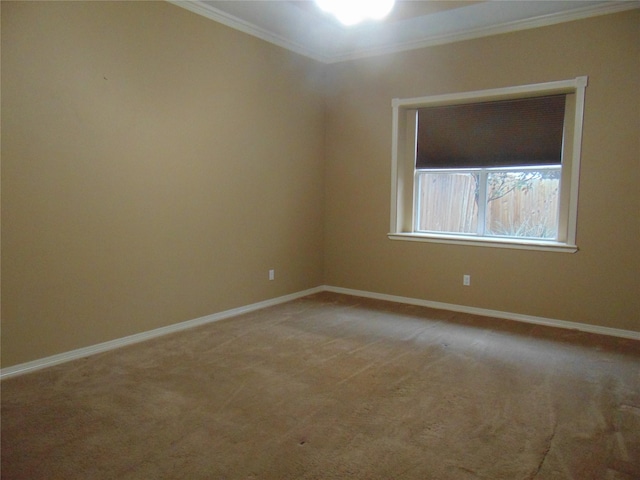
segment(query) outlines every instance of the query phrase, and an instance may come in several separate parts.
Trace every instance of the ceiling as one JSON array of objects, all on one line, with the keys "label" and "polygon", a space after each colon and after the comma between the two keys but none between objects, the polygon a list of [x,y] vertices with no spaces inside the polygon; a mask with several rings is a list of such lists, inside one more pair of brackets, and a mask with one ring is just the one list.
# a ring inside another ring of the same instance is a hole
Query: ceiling
[{"label": "ceiling", "polygon": [[285,48],[325,63],[333,63],[358,58],[418,48],[553,24],[640,7],[640,0],[570,0],[566,1],[546,0],[488,0],[484,1],[432,0],[398,0],[391,14],[382,22],[367,22],[353,27],[344,27],[337,20],[321,11],[312,0],[300,1],[268,0],[254,1],[232,0],[223,1],[203,0],[168,0],[169,2],[216,21]]}]

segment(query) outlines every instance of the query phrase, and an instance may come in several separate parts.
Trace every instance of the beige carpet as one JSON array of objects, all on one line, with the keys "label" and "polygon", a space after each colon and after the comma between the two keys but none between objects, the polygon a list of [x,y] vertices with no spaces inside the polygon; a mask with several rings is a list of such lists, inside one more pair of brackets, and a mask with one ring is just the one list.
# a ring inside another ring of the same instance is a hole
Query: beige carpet
[{"label": "beige carpet", "polygon": [[636,342],[340,295],[323,293],[221,322],[7,380],[2,383],[2,479],[445,479],[526,480],[536,479],[615,480],[640,480],[640,345]]}]

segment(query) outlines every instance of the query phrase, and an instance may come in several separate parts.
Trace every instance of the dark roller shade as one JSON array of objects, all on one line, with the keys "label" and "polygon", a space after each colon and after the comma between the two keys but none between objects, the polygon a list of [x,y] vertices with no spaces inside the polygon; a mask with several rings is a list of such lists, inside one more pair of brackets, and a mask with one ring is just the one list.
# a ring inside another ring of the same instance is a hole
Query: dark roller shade
[{"label": "dark roller shade", "polygon": [[418,124],[416,168],[455,168],[548,165],[561,164],[564,115],[565,109],[565,95],[550,96],[480,103],[420,108],[418,112]]}]

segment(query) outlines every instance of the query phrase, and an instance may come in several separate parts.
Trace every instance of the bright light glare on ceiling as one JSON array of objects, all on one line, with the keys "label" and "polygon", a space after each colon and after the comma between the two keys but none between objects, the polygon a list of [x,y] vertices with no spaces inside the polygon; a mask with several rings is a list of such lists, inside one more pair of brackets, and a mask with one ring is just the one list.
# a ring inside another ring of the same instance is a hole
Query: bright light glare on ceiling
[{"label": "bright light glare on ceiling", "polygon": [[346,26],[354,25],[368,19],[375,20],[380,20],[390,13],[396,0],[315,0],[317,4],[322,10],[335,16],[340,22]]}]

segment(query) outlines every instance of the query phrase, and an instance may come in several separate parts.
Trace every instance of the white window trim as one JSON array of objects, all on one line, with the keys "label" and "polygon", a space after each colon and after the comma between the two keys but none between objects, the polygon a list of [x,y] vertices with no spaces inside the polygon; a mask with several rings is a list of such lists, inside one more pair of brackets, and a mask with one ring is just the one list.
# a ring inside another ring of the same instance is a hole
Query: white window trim
[{"label": "white window trim", "polygon": [[[478,246],[483,246],[573,253],[577,251],[576,238],[578,203],[578,194],[585,92],[588,76],[580,76],[575,79],[477,91],[402,99],[392,99],[393,119],[392,136],[391,208],[390,231],[388,235],[390,239]],[[486,237],[474,237],[442,234],[420,233],[413,232],[413,216],[412,212],[413,206],[413,182],[405,181],[407,164],[406,140],[398,137],[407,134],[406,122],[407,112],[423,107],[447,105],[485,101],[493,101],[554,94],[575,94],[575,111],[570,173],[570,189],[567,212],[566,240],[561,242],[557,241]]]}]

